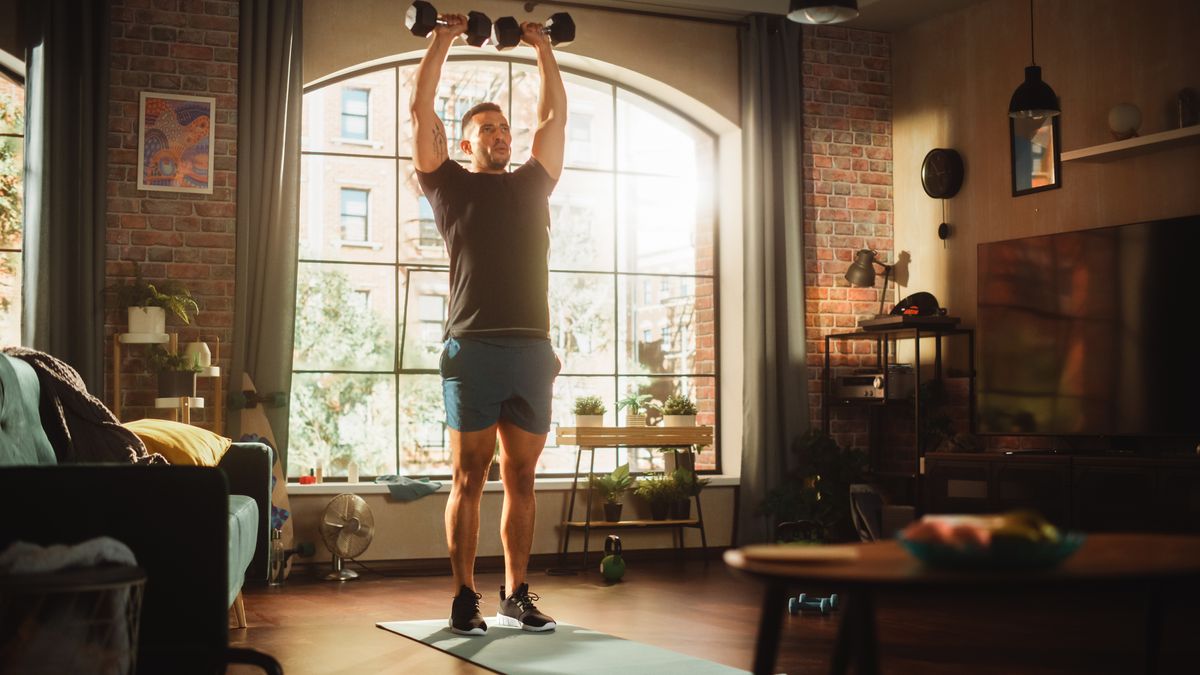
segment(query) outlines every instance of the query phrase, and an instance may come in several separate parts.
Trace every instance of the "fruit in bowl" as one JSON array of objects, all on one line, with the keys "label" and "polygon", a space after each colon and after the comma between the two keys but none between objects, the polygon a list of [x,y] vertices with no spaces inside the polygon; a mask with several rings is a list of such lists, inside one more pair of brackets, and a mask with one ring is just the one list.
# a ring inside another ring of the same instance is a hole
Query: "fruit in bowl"
[{"label": "fruit in bowl", "polygon": [[1030,568],[1051,566],[1066,558],[1080,546],[1084,536],[1078,532],[1064,535],[1051,523],[1035,512],[1022,510],[996,515],[928,515],[906,527],[897,537],[901,545],[923,562],[937,566],[1025,567]]}]

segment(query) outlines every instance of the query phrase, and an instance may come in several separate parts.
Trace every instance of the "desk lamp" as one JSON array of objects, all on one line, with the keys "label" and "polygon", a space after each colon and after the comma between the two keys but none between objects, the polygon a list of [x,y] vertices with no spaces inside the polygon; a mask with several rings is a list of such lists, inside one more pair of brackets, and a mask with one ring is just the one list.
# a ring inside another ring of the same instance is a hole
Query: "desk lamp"
[{"label": "desk lamp", "polygon": [[877,254],[874,250],[862,249],[857,252],[854,260],[845,274],[845,278],[851,285],[859,287],[873,287],[875,280],[875,273],[873,265],[879,265],[885,270],[885,284],[881,295],[878,316],[882,316],[884,303],[890,275],[894,266],[883,263],[876,259]]}]

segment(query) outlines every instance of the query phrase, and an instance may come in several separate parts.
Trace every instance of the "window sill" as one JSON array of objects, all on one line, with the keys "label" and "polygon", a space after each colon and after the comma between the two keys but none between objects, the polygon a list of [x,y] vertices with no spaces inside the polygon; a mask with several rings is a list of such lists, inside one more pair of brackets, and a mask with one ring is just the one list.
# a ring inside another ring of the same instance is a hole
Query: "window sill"
[{"label": "window sill", "polygon": [[374,141],[367,139],[359,139],[340,137],[334,137],[333,141],[340,144],[367,147],[378,150],[383,148],[383,143],[378,141]]},{"label": "window sill", "polygon": [[[387,484],[365,482],[353,483],[333,482],[304,485],[289,482],[287,488],[288,495],[334,495],[343,493],[364,494],[389,494]],[[571,479],[563,477],[557,478],[540,478],[536,480],[535,491],[565,491],[571,488]],[[740,481],[739,476],[710,475],[705,477],[710,480],[709,487],[726,487],[739,485]],[[488,481],[484,487],[484,492],[503,492],[503,485],[498,481]],[[437,493],[448,493],[450,489],[450,480],[443,480]]]},{"label": "window sill", "polygon": [[355,240],[343,240],[339,239],[335,240],[335,244],[344,248],[352,248],[369,249],[377,251],[382,250],[383,244],[378,242]]}]

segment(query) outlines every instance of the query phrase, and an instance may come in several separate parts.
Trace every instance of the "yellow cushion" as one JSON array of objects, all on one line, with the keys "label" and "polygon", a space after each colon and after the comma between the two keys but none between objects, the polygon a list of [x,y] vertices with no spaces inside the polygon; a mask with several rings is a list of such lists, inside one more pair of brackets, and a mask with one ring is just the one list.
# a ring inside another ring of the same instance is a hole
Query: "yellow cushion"
[{"label": "yellow cushion", "polygon": [[232,444],[231,440],[199,427],[163,419],[143,419],[123,424],[124,426],[134,432],[145,444],[150,453],[160,453],[173,465],[216,466]]}]

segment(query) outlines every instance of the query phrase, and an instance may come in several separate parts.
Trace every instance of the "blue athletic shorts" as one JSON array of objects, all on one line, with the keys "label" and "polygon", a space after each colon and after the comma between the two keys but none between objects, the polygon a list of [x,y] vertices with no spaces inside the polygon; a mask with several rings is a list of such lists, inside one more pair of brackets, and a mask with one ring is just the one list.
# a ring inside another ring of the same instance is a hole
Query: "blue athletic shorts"
[{"label": "blue athletic shorts", "polygon": [[465,338],[449,338],[445,343],[440,362],[447,425],[462,432],[483,430],[502,418],[533,434],[548,433],[550,429],[553,382],[562,367],[548,339],[540,338],[515,337]]}]

